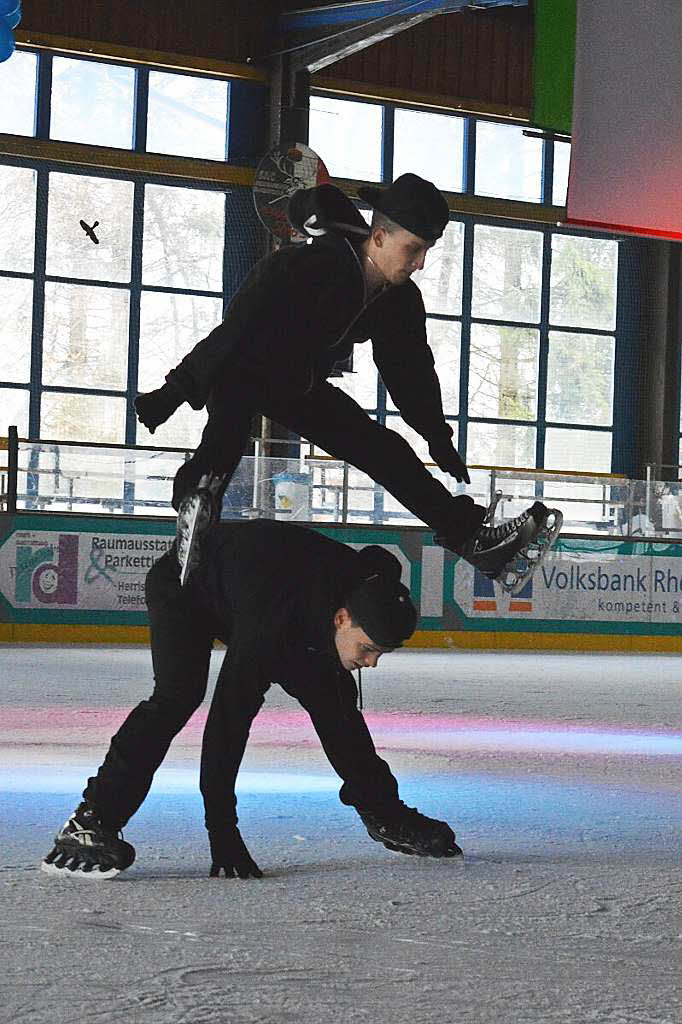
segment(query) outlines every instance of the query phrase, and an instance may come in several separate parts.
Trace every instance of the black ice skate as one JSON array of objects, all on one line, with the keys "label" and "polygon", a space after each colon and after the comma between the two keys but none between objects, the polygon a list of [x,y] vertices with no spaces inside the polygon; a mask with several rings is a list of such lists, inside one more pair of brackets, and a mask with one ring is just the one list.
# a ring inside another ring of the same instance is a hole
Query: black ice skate
[{"label": "black ice skate", "polygon": [[540,565],[557,540],[563,523],[563,516],[559,510],[548,508],[538,500],[521,515],[495,526],[491,525],[496,507],[501,497],[501,492],[497,492],[479,530],[465,544],[457,545],[448,542],[447,538],[435,537],[436,541],[455,551],[483,574],[497,582],[503,590],[513,595],[520,592]]},{"label": "black ice skate", "polygon": [[404,811],[398,820],[385,821],[366,811],[358,812],[369,835],[374,841],[382,843],[387,849],[405,854],[423,857],[446,858],[461,856],[463,852],[455,841],[455,834],[445,822],[438,821],[421,814],[414,808],[404,807]]},{"label": "black ice skate", "polygon": [[200,547],[202,538],[208,528],[220,519],[219,497],[226,477],[215,474],[205,474],[199,479],[197,487],[188,492],[182,499],[179,506],[176,531],[177,545],[177,555],[180,568],[180,585],[184,586],[199,563],[201,555]]},{"label": "black ice skate", "polygon": [[100,822],[94,809],[87,802],[82,802],[66,822],[55,838],[54,846],[41,863],[41,871],[54,876],[102,881],[113,878],[132,864],[135,858],[135,849],[121,838],[120,833],[106,827]]}]

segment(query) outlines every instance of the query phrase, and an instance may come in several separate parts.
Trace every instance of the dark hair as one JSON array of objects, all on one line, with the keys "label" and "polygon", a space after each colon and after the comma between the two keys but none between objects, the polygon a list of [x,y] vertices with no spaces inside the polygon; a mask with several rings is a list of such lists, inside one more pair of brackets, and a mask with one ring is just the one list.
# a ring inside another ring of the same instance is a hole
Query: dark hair
[{"label": "dark hair", "polygon": [[388,235],[400,229],[400,225],[378,210],[374,209],[372,215],[371,230],[381,228],[385,230]]}]

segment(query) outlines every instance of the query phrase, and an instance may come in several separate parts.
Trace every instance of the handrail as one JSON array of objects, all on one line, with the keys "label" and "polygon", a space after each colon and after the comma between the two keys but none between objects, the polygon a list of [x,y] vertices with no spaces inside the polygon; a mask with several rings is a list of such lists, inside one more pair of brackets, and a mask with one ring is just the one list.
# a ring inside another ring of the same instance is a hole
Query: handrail
[{"label": "handrail", "polygon": [[8,475],[7,504],[8,512],[16,514],[17,506],[18,461],[18,434],[16,426],[9,426],[8,431]]},{"label": "handrail", "polygon": [[[177,467],[192,454],[190,449],[18,438],[17,427],[10,428],[8,440],[0,440],[0,449],[7,448],[9,465],[3,470],[2,507],[7,511],[110,513],[129,515],[175,515],[170,503],[171,483]],[[564,534],[594,535],[601,538],[682,540],[682,481],[661,481],[652,479],[650,466],[646,481],[632,480],[622,474],[475,465],[469,467],[473,483],[467,488],[441,473],[436,474],[453,496],[467,493],[482,505],[491,502],[498,490],[503,492],[497,515],[503,519],[513,516],[536,499],[564,509]],[[254,438],[253,455],[244,456],[227,489],[223,514],[238,518],[269,517],[342,523],[367,522],[379,525],[418,523],[416,516],[349,463],[321,453],[313,454],[312,442]]]}]

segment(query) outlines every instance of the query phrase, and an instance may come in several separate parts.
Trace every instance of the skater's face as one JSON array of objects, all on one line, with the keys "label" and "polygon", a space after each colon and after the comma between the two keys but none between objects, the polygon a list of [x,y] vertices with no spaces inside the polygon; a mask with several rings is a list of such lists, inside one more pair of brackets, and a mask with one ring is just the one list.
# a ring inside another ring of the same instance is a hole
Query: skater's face
[{"label": "skater's face", "polygon": [[354,625],[351,615],[346,608],[340,608],[334,616],[335,636],[335,643],[339,659],[344,669],[351,671],[360,668],[375,668],[382,654],[387,653],[391,648],[381,647],[373,642],[371,638],[358,625]]},{"label": "skater's face", "polygon": [[374,229],[368,241],[368,253],[372,261],[388,283],[395,285],[403,284],[417,271],[423,269],[426,255],[434,243],[428,242],[404,228],[398,227],[389,232],[381,226]]}]

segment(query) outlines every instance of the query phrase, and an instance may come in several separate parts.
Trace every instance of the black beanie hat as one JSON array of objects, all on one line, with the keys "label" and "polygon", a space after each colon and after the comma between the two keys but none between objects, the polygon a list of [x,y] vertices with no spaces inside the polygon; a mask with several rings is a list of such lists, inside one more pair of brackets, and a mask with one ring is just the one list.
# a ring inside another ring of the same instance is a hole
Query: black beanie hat
[{"label": "black beanie hat", "polygon": [[360,568],[359,579],[366,580],[372,576],[377,575],[389,580],[400,582],[402,570],[402,566],[397,558],[385,548],[379,545],[374,544],[365,546],[358,551],[358,559]]},{"label": "black beanie hat", "polygon": [[400,175],[388,188],[379,188],[372,186],[364,186],[358,189],[358,195],[374,209],[380,212],[399,225],[428,242],[434,242],[442,235],[449,220],[449,207],[445,198],[432,182],[411,173]]},{"label": "black beanie hat", "polygon": [[411,600],[409,590],[398,580],[388,578],[377,574],[359,583],[350,593],[346,599],[345,604],[353,619],[377,646],[391,649],[401,646],[403,642],[411,636],[415,629],[418,617],[416,610]]}]

